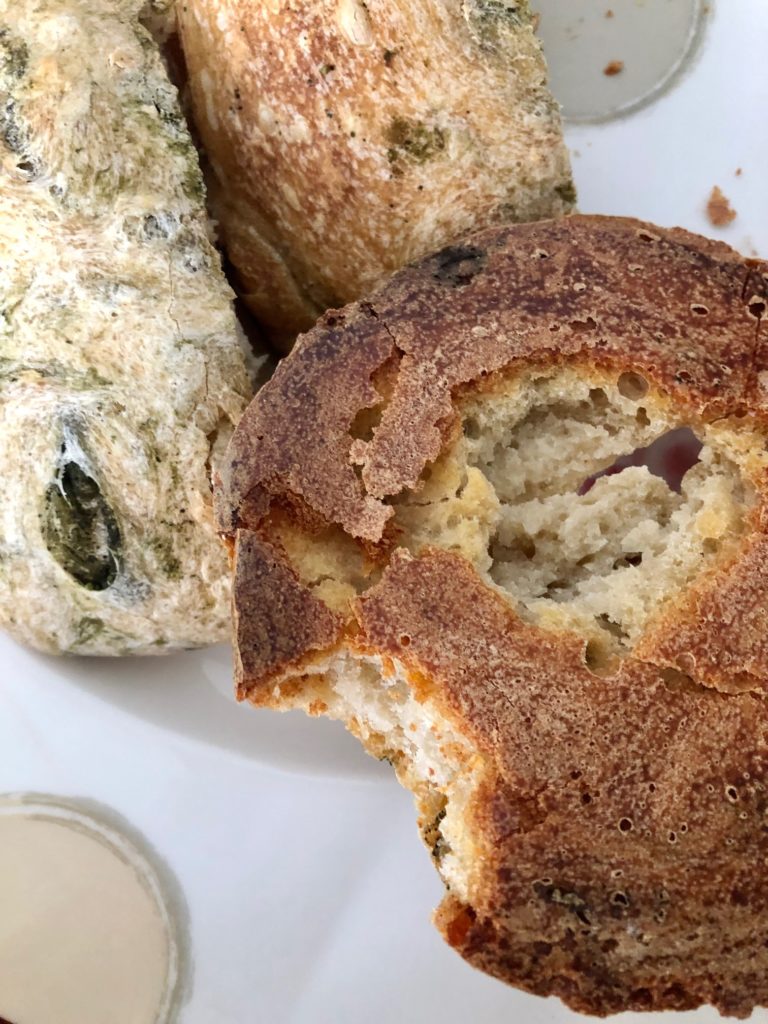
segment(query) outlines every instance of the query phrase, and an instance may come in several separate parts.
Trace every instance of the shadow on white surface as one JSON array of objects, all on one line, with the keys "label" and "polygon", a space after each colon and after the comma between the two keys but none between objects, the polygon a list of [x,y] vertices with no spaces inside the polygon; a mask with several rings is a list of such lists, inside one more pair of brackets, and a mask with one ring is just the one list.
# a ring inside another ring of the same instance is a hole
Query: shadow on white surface
[{"label": "shadow on white surface", "polygon": [[227,645],[155,658],[111,658],[53,657],[32,652],[4,637],[0,641],[0,663],[9,671],[40,686],[73,686],[95,704],[102,703],[155,726],[277,769],[290,772],[373,781],[389,776],[389,769],[368,757],[340,723],[310,718],[300,711],[281,714],[237,704],[233,695],[231,651]]}]

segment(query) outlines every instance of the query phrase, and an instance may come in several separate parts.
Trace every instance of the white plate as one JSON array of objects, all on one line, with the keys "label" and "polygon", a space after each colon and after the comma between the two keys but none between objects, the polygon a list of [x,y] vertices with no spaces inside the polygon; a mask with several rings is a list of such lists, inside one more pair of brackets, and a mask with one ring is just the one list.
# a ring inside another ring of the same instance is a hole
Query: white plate
[{"label": "white plate", "polygon": [[[458,1024],[563,1022],[580,1020],[555,1001],[526,997],[471,970],[443,944],[427,921],[442,889],[416,836],[410,800],[382,766],[366,758],[340,727],[294,715],[281,716],[236,707],[231,697],[229,653],[225,648],[159,659],[112,661],[45,658],[0,638],[3,687],[0,720],[0,791],[44,792],[102,802],[126,817],[156,850],[185,893],[190,982],[181,1019],[185,1024],[341,1024],[356,1021]],[[767,4],[762,0],[722,0],[710,8],[698,53],[661,98],[627,116],[597,124],[571,125],[568,134],[582,211],[632,215],[721,237],[748,254],[768,255],[768,130]],[[719,185],[738,213],[726,230],[716,231],[706,220],[705,205],[713,185]],[[673,1018],[677,1021],[716,1021],[718,1015],[707,1009]],[[601,63],[624,58],[612,36],[611,50],[594,55]],[[659,1020],[646,1015],[627,1015],[623,1020]]]}]

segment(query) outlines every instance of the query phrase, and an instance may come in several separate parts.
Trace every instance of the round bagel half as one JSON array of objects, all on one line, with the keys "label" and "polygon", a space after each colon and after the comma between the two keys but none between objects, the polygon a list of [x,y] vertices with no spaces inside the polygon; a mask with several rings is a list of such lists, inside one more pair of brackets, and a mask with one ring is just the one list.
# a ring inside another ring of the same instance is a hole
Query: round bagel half
[{"label": "round bagel half", "polygon": [[[707,1002],[737,1016],[768,1002],[768,740],[768,482],[767,349],[760,330],[768,299],[767,268],[716,242],[628,219],[578,217],[487,231],[403,271],[369,301],[324,315],[253,401],[233,436],[217,493],[219,524],[233,547],[238,695],[257,704],[340,717],[375,756],[388,758],[416,797],[422,831],[447,890],[435,920],[449,943],[474,965],[530,992],[557,995],[575,1009],[601,1014],[631,1009],[685,1009]],[[663,474],[653,456],[665,438],[677,441],[686,461]]]}]

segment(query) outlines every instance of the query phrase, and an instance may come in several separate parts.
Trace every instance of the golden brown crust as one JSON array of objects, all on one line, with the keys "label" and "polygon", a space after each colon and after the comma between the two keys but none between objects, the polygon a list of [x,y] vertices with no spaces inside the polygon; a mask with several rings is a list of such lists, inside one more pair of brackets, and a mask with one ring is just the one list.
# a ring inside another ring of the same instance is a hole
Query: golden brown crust
[{"label": "golden brown crust", "polygon": [[575,1009],[602,1014],[628,1009],[690,1008],[708,1001],[737,1016],[768,1000],[767,879],[757,867],[768,855],[768,716],[763,702],[750,695],[725,697],[713,692],[668,689],[659,670],[630,658],[613,678],[597,678],[586,669],[577,641],[526,626],[460,557],[434,550],[417,559],[396,555],[381,584],[361,600],[360,620],[365,643],[428,674],[439,697],[495,767],[472,808],[488,850],[469,910],[448,897],[437,918],[449,942],[477,967],[536,993],[558,995]]},{"label": "golden brown crust", "polygon": [[[321,601],[313,597],[301,583],[285,557],[277,547],[255,533],[240,529],[236,537],[233,606],[237,676],[241,680],[248,680],[252,688],[263,684],[268,687],[276,678],[290,670],[297,671],[310,652],[329,648],[339,639],[343,624]],[[239,687],[238,695],[243,698],[247,694]]]},{"label": "golden brown crust", "polygon": [[[756,470],[751,481],[757,492],[742,541],[659,614],[633,650],[603,678],[588,670],[584,638],[522,621],[509,601],[460,556],[437,549],[414,556],[386,548],[391,497],[414,483],[456,426],[458,399],[487,387],[498,375],[568,363],[584,371],[638,372],[679,407],[681,422],[725,420],[766,430],[766,350],[759,329],[766,306],[766,265],[750,263],[719,243],[622,219],[578,217],[569,220],[487,232],[403,272],[369,302],[330,315],[306,336],[246,413],[229,449],[231,466],[219,495],[222,528],[233,533],[260,526],[274,505],[300,501],[320,518],[381,549],[388,562],[380,581],[354,605],[354,649],[397,660],[421,680],[430,700],[478,753],[482,772],[466,812],[466,827],[485,851],[472,865],[471,907],[449,894],[437,916],[447,940],[479,968],[535,993],[558,995],[576,1009],[602,1014],[628,1009],[689,1008],[708,1001],[737,1016],[768,1000],[768,881],[757,867],[768,859],[768,719],[762,694],[768,682],[766,481]],[[308,617],[286,652],[273,643],[267,666],[257,660],[239,676],[242,695],[268,703],[273,683],[339,641],[342,626]],[[377,370],[396,366],[375,432],[359,429],[359,410],[375,406]],[[237,597],[241,619],[262,619],[262,593]],[[302,587],[286,566],[292,595]]]},{"label": "golden brown crust", "polygon": [[684,605],[674,607],[643,640],[636,650],[636,656],[658,665],[677,669],[704,684],[726,692],[752,691],[764,694],[768,689],[768,537],[761,533],[749,538],[735,561],[705,578],[689,592]]},{"label": "golden brown crust", "polygon": [[[757,331],[768,294],[765,264],[750,264],[728,247],[679,230],[665,230],[630,219],[574,216],[568,219],[487,231],[401,272],[373,299],[326,314],[301,342],[246,412],[231,443],[229,463],[218,499],[220,527],[226,532],[265,513],[270,501],[284,492],[299,496],[318,513],[359,539],[381,541],[391,510],[380,500],[416,483],[425,465],[438,455],[454,413],[452,398],[458,388],[480,387],[490,374],[528,364],[546,366],[567,360],[639,371],[678,402],[707,420],[737,413],[746,405],[756,412],[767,408],[757,371],[768,356]],[[356,442],[353,454],[362,467],[362,485],[350,459],[351,427],[358,412],[380,400],[369,380],[395,354],[401,355],[398,377],[372,442]]]},{"label": "golden brown crust", "polygon": [[286,340],[310,326],[323,310],[366,294],[405,264],[466,233],[495,223],[555,216],[571,210],[575,197],[557,104],[546,87],[546,68],[526,1],[505,4],[474,0],[293,0],[253,3],[248,0],[188,0],[177,7],[195,121],[211,164],[211,201],[230,261],[238,272],[244,298],[259,318]]}]

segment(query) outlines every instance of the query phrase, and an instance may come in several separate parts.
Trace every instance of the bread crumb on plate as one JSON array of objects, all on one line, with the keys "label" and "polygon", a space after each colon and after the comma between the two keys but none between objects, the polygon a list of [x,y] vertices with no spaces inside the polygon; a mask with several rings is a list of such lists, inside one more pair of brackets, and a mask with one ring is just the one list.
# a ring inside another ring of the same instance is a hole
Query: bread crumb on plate
[{"label": "bread crumb on plate", "polygon": [[726,196],[718,186],[713,186],[706,207],[708,217],[712,225],[716,227],[725,227],[734,221],[737,215]]}]

